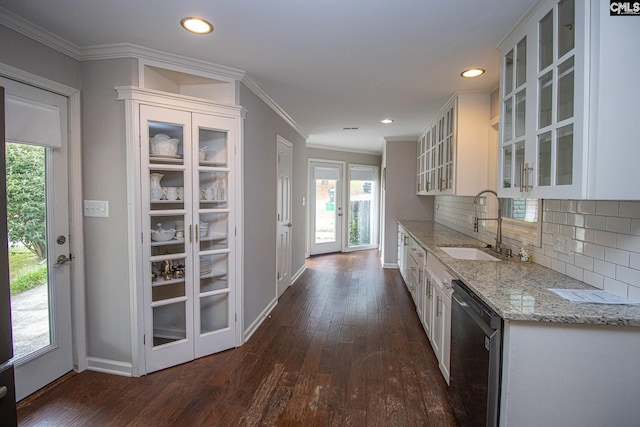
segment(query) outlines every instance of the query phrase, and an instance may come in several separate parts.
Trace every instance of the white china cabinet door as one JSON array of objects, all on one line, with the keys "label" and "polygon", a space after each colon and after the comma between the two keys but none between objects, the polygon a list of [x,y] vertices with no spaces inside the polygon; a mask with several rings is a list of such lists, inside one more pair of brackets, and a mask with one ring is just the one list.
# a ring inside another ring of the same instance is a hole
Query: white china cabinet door
[{"label": "white china cabinet door", "polygon": [[236,119],[200,114],[193,114],[192,134],[194,139],[193,148],[193,164],[198,165],[193,177],[194,195],[194,237],[196,252],[192,266],[195,276],[193,293],[194,309],[195,356],[199,357],[231,348],[235,346],[236,326],[236,281],[234,276],[235,266],[235,234],[234,209],[235,183],[233,170],[236,140]]},{"label": "white china cabinet door", "polygon": [[191,179],[191,113],[143,105],[140,108],[141,147],[141,176],[144,276],[145,338],[145,357],[147,373],[185,362],[194,359],[193,294],[193,225],[191,219],[192,194]]}]

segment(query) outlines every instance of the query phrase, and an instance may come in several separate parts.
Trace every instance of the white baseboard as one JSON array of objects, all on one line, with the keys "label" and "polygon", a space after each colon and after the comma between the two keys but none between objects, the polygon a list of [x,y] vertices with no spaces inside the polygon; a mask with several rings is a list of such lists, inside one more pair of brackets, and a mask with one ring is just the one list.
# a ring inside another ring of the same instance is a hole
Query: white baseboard
[{"label": "white baseboard", "polygon": [[292,284],[294,284],[306,270],[306,264],[304,264],[292,277]]},{"label": "white baseboard", "polygon": [[271,301],[269,305],[265,308],[251,325],[245,330],[243,342],[246,343],[253,334],[264,321],[271,312],[276,306],[278,301],[276,297],[275,299]]},{"label": "white baseboard", "polygon": [[130,363],[106,359],[93,357],[87,357],[87,369],[93,371],[123,376],[132,377],[132,364]]},{"label": "white baseboard", "polygon": [[383,268],[388,269],[399,269],[398,265],[395,263],[384,263],[383,266]]}]

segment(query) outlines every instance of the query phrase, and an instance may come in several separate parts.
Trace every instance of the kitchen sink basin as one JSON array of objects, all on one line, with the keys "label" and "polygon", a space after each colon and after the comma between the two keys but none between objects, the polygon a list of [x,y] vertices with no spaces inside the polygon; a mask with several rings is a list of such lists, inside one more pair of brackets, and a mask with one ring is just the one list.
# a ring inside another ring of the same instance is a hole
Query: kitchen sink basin
[{"label": "kitchen sink basin", "polygon": [[501,260],[491,255],[490,255],[478,248],[470,247],[441,247],[439,248],[453,258],[463,260],[469,260],[492,261],[499,261]]}]

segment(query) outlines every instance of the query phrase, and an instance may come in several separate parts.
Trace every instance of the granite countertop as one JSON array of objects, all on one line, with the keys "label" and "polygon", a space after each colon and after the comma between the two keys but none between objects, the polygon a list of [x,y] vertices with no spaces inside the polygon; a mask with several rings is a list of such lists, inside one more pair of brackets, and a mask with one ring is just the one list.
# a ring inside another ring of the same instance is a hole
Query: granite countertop
[{"label": "granite countertop", "polygon": [[[516,257],[510,258],[500,257],[502,261],[478,261],[454,259],[441,250],[438,246],[464,246],[484,248],[485,243],[444,226],[430,221],[406,221],[402,220],[398,223],[431,255],[437,257],[458,278],[480,297],[506,321],[530,321],[587,324],[640,326],[640,305],[574,304],[551,292],[548,288],[581,289],[597,289],[589,285],[534,263],[528,264],[519,262]],[[487,251],[497,257],[494,252]]]}]

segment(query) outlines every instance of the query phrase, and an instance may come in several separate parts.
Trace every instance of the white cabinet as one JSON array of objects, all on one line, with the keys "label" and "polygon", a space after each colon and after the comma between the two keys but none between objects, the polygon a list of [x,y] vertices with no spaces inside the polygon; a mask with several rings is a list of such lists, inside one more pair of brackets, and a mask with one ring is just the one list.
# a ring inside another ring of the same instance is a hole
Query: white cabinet
[{"label": "white cabinet", "polygon": [[453,97],[427,126],[418,141],[417,163],[417,194],[423,195],[442,194],[451,194],[471,196],[488,187],[486,170],[489,163],[489,142],[490,98],[488,93],[470,93],[460,92]]},{"label": "white cabinet", "polygon": [[451,283],[453,276],[435,256],[427,256],[427,273],[431,279],[430,285],[431,291],[431,319],[430,328],[431,334],[430,338],[433,349],[439,362],[440,370],[448,384],[449,383],[450,361],[451,319],[451,296],[452,292]]},{"label": "white cabinet", "polygon": [[407,272],[408,241],[409,237],[404,229],[399,225],[398,228],[398,265],[401,275],[405,281],[405,283],[408,281]]},{"label": "white cabinet", "polygon": [[178,95],[170,95],[147,89],[118,87],[119,99],[124,100],[127,110],[129,187],[131,245],[136,256],[131,268],[136,282],[132,292],[137,309],[138,333],[136,344],[141,366],[140,373],[148,373],[233,347],[241,344],[241,329],[235,319],[241,317],[240,244],[236,234],[239,227],[240,185],[240,164],[242,120],[240,107],[221,105]]},{"label": "white cabinet", "polygon": [[426,258],[426,252],[418,243],[415,239],[409,237],[409,263],[411,271],[409,275],[409,285],[411,293],[415,303],[417,312],[419,317],[422,318],[424,293],[424,269]]},{"label": "white cabinet", "polygon": [[634,122],[635,101],[640,95],[637,85],[630,85],[625,76],[633,75],[640,65],[640,57],[632,53],[638,49],[635,40],[640,39],[640,26],[626,17],[609,16],[609,4],[598,0],[577,1],[571,0],[544,0],[530,11],[500,45],[502,61],[499,172],[499,196],[504,197],[522,197],[553,198],[636,199],[640,196],[640,188],[629,183],[640,181],[640,171],[635,163],[640,156],[640,148],[636,142],[640,136],[640,131]]}]

